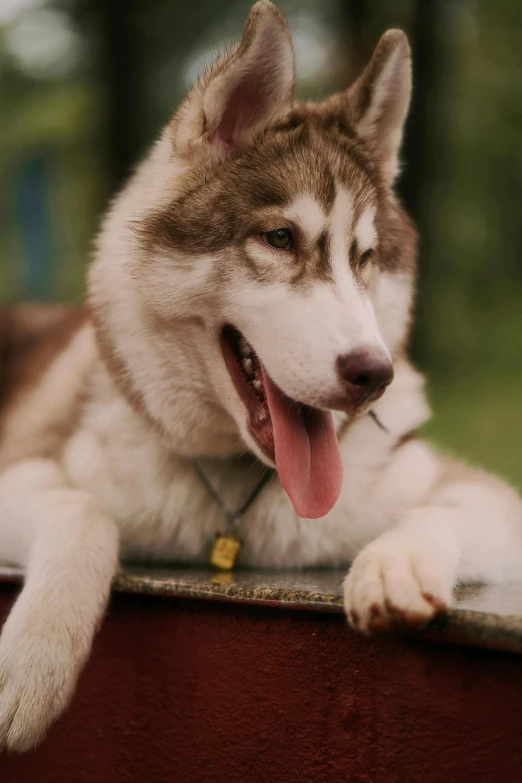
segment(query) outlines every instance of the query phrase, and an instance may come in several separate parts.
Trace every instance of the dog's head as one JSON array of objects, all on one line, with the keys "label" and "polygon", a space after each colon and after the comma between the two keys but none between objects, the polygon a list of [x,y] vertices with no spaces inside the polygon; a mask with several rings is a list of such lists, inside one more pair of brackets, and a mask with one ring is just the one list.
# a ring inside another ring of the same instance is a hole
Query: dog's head
[{"label": "dog's head", "polygon": [[91,300],[104,352],[127,395],[186,453],[221,451],[209,442],[229,443],[239,432],[247,446],[265,461],[275,465],[298,514],[309,517],[322,516],[336,502],[343,472],[330,410],[358,415],[382,394],[393,377],[392,358],[405,346],[413,283],[415,234],[393,194],[401,137],[411,92],[411,66],[408,42],[402,31],[390,30],[380,40],[366,70],[349,89],[317,104],[294,101],[294,60],[291,38],[283,15],[267,0],[260,0],[250,12],[241,42],[213,64],[195,85],[148,158],[113,207],[101,236],[98,258],[91,274]]}]

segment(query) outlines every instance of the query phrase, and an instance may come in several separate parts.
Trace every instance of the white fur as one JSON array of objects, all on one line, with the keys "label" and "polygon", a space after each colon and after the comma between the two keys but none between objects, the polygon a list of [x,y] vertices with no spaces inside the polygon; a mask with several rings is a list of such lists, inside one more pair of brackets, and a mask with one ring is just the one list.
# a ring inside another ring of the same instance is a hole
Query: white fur
[{"label": "white fur", "polygon": [[501,483],[488,478],[481,480],[471,474],[469,479],[448,484],[429,493],[420,507],[412,509],[402,516],[398,525],[371,543],[356,559],[344,585],[345,606],[350,620],[362,631],[383,630],[398,621],[413,625],[424,625],[438,612],[451,604],[453,586],[459,580],[495,582],[520,578],[522,552],[522,510],[520,498]]},{"label": "white fur", "polygon": [[[166,445],[117,393],[108,375],[101,368],[95,382],[95,402],[87,407],[82,424],[68,444],[63,456],[63,466],[69,482],[92,494],[117,522],[122,534],[123,554],[204,564],[213,538],[223,525],[222,513],[201,484],[189,460],[176,457]],[[298,520],[286,495],[275,480],[264,490],[261,502],[254,505],[246,515],[241,533],[245,543],[242,563],[251,566],[301,567],[305,565],[345,564],[364,543],[386,528],[391,507],[406,508],[425,492],[424,480],[432,478],[431,465],[437,466],[425,446],[415,460],[421,472],[418,482],[398,482],[398,475],[382,470],[389,450],[389,438],[367,417],[354,422],[341,441],[346,470],[346,479],[338,505],[322,520]],[[416,426],[427,417],[427,408],[419,398],[419,377],[406,364],[397,367],[397,398],[393,390],[374,407],[380,418],[394,427],[393,438]],[[260,469],[252,466],[251,460],[223,460],[203,459],[202,463],[213,483],[220,488],[229,507],[236,507],[259,479]],[[382,482],[382,489],[369,504],[366,493],[378,474]],[[364,506],[364,521],[359,518]]]},{"label": "white fur", "polygon": [[398,273],[394,274],[384,271],[378,275],[375,281],[373,296],[373,305],[379,328],[390,354],[394,353],[404,340],[404,324],[408,320],[411,307],[413,284],[413,280],[410,275]]},{"label": "white fur", "polygon": [[291,206],[284,210],[283,214],[285,218],[296,221],[301,227],[310,240],[315,240],[325,226],[326,215],[320,204],[311,196],[306,194],[297,199]]},{"label": "white fur", "polygon": [[49,725],[66,707],[73,693],[79,673],[90,651],[93,636],[105,609],[111,582],[117,566],[118,548],[118,531],[115,524],[97,505],[92,496],[68,486],[63,474],[55,463],[45,460],[23,460],[4,472],[0,478],[1,547],[7,559],[26,568],[26,579],[24,588],[5,624],[0,639],[0,747],[27,751],[41,740]]},{"label": "white fur", "polygon": [[[292,268],[282,266],[278,254],[253,239],[245,247],[254,263],[278,273],[262,284],[251,279],[239,263],[234,266],[234,247],[221,256],[198,258],[185,253],[143,259],[132,221],[169,204],[187,168],[186,147],[178,155],[180,127],[190,137],[191,122],[201,121],[201,92],[197,90],[177,126],[166,131],[113,206],[103,227],[88,284],[100,331],[120,365],[125,396],[98,355],[91,327],[86,326],[7,416],[0,455],[0,558],[26,569],[26,582],[0,636],[0,748],[24,750],[34,745],[67,705],[104,609],[119,555],[204,564],[216,532],[224,525],[222,514],[196,476],[190,460],[196,456],[230,508],[240,505],[260,478],[262,467],[242,452],[260,453],[247,430],[245,409],[225,368],[218,338],[222,324],[232,322],[247,336],[276,382],[293,398],[321,407],[342,390],[334,368],[337,356],[362,347],[393,355],[406,337],[412,291],[412,279],[404,273],[373,272],[366,291],[356,281],[349,265],[349,248],[355,231],[362,248],[373,240],[371,208],[354,224],[354,195],[339,188],[330,216],[307,193],[296,194],[293,211],[311,237],[325,226],[332,232],[331,277],[301,288],[291,285]],[[336,414],[346,478],[337,505],[321,520],[300,520],[275,476],[243,519],[241,565],[284,568],[342,565],[356,558],[345,584],[346,609],[351,622],[364,631],[380,630],[396,621],[422,624],[448,605],[457,579],[503,580],[517,576],[522,562],[522,504],[515,492],[498,480],[445,459],[416,439],[394,449],[400,439],[422,424],[429,415],[419,375],[399,357],[392,385],[373,407],[386,432],[367,415],[347,423],[345,415]],[[393,152],[408,85],[409,58],[401,42],[376,89],[379,107],[390,84],[401,84],[399,111],[389,132]],[[63,444],[53,442],[52,429],[70,423],[72,432]],[[217,285],[215,268],[230,262],[236,274]],[[87,397],[75,425],[72,411],[80,390]],[[127,398],[138,396],[147,416],[134,409]],[[275,13],[265,1],[257,10]],[[373,107],[366,123],[378,121]],[[53,460],[37,456],[53,452]]]},{"label": "white fur", "polygon": [[355,230],[355,234],[361,252],[365,252],[370,249],[373,249],[377,236],[374,222],[376,213],[376,208],[373,206],[368,206],[363,212],[357,223]]},{"label": "white fur", "polygon": [[352,231],[354,214],[354,202],[352,194],[348,192],[343,188],[339,188],[334,203],[330,222],[332,259],[332,264],[335,269],[343,269],[348,266],[350,239],[350,235]]}]

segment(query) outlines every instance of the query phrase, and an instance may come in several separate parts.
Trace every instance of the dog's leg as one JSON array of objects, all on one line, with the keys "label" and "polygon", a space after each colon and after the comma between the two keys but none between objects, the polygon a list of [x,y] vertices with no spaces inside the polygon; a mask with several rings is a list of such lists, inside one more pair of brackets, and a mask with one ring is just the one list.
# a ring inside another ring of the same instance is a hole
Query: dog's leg
[{"label": "dog's leg", "polygon": [[0,749],[25,751],[39,742],[50,725],[66,707],[72,695],[79,673],[88,656],[94,635],[107,603],[111,581],[117,567],[118,553],[118,531],[114,522],[103,513],[88,494],[68,487],[62,472],[54,462],[43,460],[24,460],[0,475],[0,559],[26,568],[25,584],[5,624],[0,637]]},{"label": "dog's leg", "polygon": [[453,586],[459,581],[499,582],[520,578],[522,574],[522,501],[512,489],[495,478],[470,471],[468,478],[443,484],[429,495],[424,506],[413,509],[393,528],[368,545],[356,558],[344,584],[345,607],[351,625],[367,632],[389,629],[393,624],[423,625],[451,603]]}]

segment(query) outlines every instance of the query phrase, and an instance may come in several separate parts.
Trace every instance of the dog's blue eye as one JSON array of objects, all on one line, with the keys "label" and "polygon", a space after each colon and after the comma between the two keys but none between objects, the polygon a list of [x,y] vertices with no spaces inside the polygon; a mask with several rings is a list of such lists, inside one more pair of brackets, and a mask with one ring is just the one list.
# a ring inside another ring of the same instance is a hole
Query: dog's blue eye
[{"label": "dog's blue eye", "polygon": [[267,232],[261,235],[266,244],[276,249],[282,249],[287,250],[292,247],[292,236],[289,230],[282,228]]},{"label": "dog's blue eye", "polygon": [[359,259],[359,266],[361,267],[367,264],[368,262],[372,257],[374,253],[373,249],[370,249],[361,254],[361,255]]}]

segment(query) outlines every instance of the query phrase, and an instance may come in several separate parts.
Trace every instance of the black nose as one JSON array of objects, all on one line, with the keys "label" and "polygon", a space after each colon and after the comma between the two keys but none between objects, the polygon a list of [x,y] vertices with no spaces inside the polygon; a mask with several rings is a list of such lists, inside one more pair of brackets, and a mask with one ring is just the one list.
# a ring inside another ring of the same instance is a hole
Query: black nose
[{"label": "black nose", "polygon": [[391,363],[386,357],[369,349],[363,349],[337,357],[337,371],[344,382],[348,393],[351,399],[356,405],[360,405],[364,402],[374,400],[380,397],[393,378],[393,368]]}]

